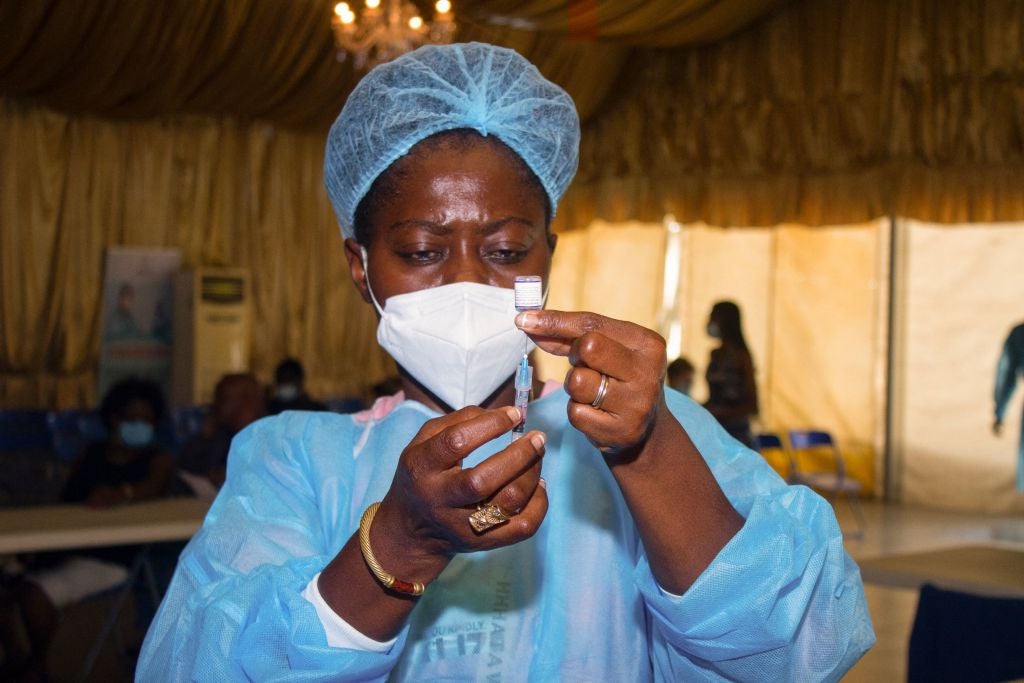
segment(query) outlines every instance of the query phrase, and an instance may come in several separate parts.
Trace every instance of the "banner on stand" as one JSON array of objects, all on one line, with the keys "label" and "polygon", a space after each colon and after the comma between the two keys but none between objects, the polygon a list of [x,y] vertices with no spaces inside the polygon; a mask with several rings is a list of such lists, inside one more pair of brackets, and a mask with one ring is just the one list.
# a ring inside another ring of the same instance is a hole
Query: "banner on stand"
[{"label": "banner on stand", "polygon": [[107,249],[105,261],[101,354],[100,358],[98,396],[102,397],[115,382],[128,377],[151,379],[160,385],[166,396],[170,397],[171,383],[173,320],[173,277],[180,267],[181,257],[178,249],[156,248],[112,247]]}]

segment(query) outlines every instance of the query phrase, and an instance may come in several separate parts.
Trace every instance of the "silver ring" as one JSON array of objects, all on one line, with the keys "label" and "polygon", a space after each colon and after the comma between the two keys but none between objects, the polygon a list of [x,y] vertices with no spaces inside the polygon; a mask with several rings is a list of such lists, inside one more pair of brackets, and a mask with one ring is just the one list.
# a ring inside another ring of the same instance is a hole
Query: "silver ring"
[{"label": "silver ring", "polygon": [[600,409],[601,406],[606,396],[609,382],[609,376],[603,373],[601,375],[601,379],[596,396],[591,405],[594,409]]}]

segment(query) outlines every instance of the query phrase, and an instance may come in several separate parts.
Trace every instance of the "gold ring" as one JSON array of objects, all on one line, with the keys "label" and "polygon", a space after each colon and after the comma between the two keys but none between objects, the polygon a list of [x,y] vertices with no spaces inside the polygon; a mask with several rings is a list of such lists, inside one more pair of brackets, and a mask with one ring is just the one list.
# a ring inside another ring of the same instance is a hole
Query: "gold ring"
[{"label": "gold ring", "polygon": [[496,504],[490,503],[485,506],[478,504],[476,511],[469,515],[469,522],[473,529],[479,533],[493,527],[504,523],[510,520],[512,516],[506,512]]},{"label": "gold ring", "polygon": [[606,396],[609,382],[609,377],[605,374],[601,373],[601,379],[596,396],[591,405],[594,409],[600,409]]}]

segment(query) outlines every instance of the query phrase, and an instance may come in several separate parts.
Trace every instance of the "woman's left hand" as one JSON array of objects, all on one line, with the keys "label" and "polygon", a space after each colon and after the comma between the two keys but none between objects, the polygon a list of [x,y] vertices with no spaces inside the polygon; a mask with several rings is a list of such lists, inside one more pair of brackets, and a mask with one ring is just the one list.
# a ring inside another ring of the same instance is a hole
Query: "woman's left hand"
[{"label": "woman's left hand", "polygon": [[525,311],[517,316],[516,323],[542,350],[556,355],[567,356],[572,367],[565,378],[564,387],[569,396],[568,415],[571,424],[585,434],[592,443],[605,453],[614,454],[642,449],[659,421],[673,420],[664,402],[663,388],[666,364],[665,341],[659,334],[638,325],[587,312],[568,312],[549,310]]},{"label": "woman's left hand", "polygon": [[[604,453],[634,518],[656,581],[669,592],[682,595],[742,526],[744,521],[725,496],[704,459],[666,405],[663,386],[666,363],[665,341],[656,333],[640,326],[590,313],[541,310],[523,312],[515,321],[544,351],[568,357],[572,367],[565,380],[569,421]],[[604,394],[598,402],[603,375],[608,377]]]}]

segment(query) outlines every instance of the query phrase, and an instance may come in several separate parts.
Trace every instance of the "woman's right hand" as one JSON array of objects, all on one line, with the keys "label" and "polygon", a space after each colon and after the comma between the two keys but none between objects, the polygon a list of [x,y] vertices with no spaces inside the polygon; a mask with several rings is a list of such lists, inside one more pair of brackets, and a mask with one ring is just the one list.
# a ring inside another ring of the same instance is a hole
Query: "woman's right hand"
[{"label": "woman's right hand", "polygon": [[[370,541],[376,556],[384,567],[402,567],[402,577],[427,583],[437,577],[455,554],[491,549],[516,543],[531,537],[538,529],[546,513],[548,502],[540,472],[545,440],[543,433],[533,430],[472,468],[463,469],[461,461],[483,444],[508,432],[520,419],[520,412],[514,407],[487,409],[471,406],[429,421],[420,430],[401,455],[391,487],[381,504],[371,527]],[[477,533],[469,523],[469,515],[485,503],[492,503],[513,514],[511,520]]]}]

